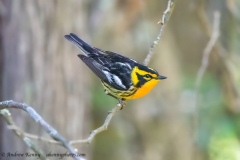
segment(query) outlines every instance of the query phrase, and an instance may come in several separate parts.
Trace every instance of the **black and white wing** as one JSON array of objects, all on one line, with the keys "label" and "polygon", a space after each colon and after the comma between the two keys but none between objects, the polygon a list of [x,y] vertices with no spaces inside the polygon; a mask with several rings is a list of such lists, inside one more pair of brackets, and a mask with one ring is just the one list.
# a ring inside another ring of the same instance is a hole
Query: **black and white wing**
[{"label": "black and white wing", "polygon": [[65,35],[65,38],[71,42],[81,50],[83,54],[79,54],[78,57],[104,82],[119,90],[128,90],[132,82],[130,76],[131,76],[132,64],[136,63],[136,61],[132,59],[123,56],[117,53],[109,51],[104,51],[100,49],[91,46],[79,38],[75,35],[75,34],[71,33],[69,35]]},{"label": "black and white wing", "polygon": [[127,90],[130,86],[131,83],[129,78],[130,74],[131,66],[121,65],[124,64],[119,62],[113,63],[112,63],[110,59],[106,58],[105,56],[97,57],[89,57],[80,54],[78,57],[95,73],[101,80],[115,88],[119,90]]}]

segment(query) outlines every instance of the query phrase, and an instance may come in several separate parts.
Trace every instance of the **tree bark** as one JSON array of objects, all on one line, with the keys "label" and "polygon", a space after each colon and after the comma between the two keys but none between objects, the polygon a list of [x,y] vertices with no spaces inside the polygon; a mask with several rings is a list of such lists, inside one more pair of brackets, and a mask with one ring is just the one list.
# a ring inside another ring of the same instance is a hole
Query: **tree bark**
[{"label": "tree bark", "polygon": [[[88,133],[84,134],[83,125],[87,132],[86,127],[89,121],[87,119],[87,109],[88,95],[86,90],[88,82],[88,77],[84,73],[84,69],[76,56],[79,51],[76,49],[73,50],[73,46],[64,40],[64,35],[77,30],[82,30],[79,26],[79,19],[85,20],[84,9],[75,8],[83,5],[77,0],[63,1],[21,0],[17,1],[3,0],[2,4],[6,12],[2,17],[1,38],[1,48],[0,61],[3,56],[4,65],[3,63],[3,87],[1,90],[2,100],[12,99],[16,101],[26,103],[33,107],[47,122],[53,126],[64,136],[69,140],[76,139],[81,139],[86,137]],[[13,135],[12,132],[5,127],[2,127],[0,132],[3,135],[1,140],[2,152],[23,152],[27,151],[24,143]],[[28,115],[19,110],[11,110],[12,115],[18,126],[28,133],[36,134],[40,136],[47,136],[44,131],[31,120]],[[36,142],[42,147],[45,152],[58,153],[65,150],[60,147],[53,145],[49,145],[42,142]],[[78,150],[82,153],[88,152],[84,147]]]}]

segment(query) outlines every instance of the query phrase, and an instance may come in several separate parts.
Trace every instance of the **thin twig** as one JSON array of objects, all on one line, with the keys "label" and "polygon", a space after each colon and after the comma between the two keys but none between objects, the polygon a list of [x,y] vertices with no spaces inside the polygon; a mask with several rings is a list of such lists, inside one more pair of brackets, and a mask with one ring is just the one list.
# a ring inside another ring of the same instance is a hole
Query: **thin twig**
[{"label": "thin twig", "polygon": [[118,111],[122,108],[122,104],[118,103],[117,106],[112,109],[108,114],[103,125],[100,127],[92,131],[90,135],[87,139],[82,140],[70,141],[69,143],[73,145],[75,144],[82,143],[91,143],[91,142],[96,135],[101,132],[107,130],[108,126],[109,125],[112,118],[115,114]]},{"label": "thin twig", "polygon": [[[103,125],[96,129],[92,131],[88,138],[87,138],[83,140],[75,140],[69,141],[70,146],[71,145],[74,145],[88,143],[88,144],[91,143],[91,142],[96,135],[103,131],[107,130],[107,129],[109,125],[111,120],[115,114],[115,113],[121,109],[122,105],[120,103],[115,106],[108,114]],[[52,144],[62,144],[59,141],[53,140],[35,135],[23,132],[23,135],[27,137],[32,139],[39,140]],[[16,126],[11,126],[7,128],[19,131],[20,129]]]},{"label": "thin twig", "polygon": [[[25,136],[24,137],[24,132],[23,132],[20,130],[14,130],[14,133],[23,140],[25,144],[37,154],[38,154],[40,159],[43,160],[47,160],[46,156],[45,155],[42,150],[35,145],[30,139]],[[6,109],[4,109],[0,111],[0,114],[3,115],[4,119],[5,119],[9,126],[15,126],[15,124],[12,118],[10,112]]]},{"label": "thin twig", "polygon": [[157,23],[161,25],[160,26],[159,32],[156,39],[151,46],[148,53],[146,58],[145,59],[143,63],[144,65],[148,65],[149,62],[153,54],[153,50],[158,43],[158,42],[160,39],[162,35],[163,30],[166,23],[169,19],[174,8],[174,2],[172,0],[168,0],[167,10],[166,8],[165,12],[164,10],[161,20]]},{"label": "thin twig", "polygon": [[[215,11],[214,14],[214,19],[212,33],[210,37],[209,41],[206,46],[203,52],[203,55],[201,65],[198,71],[196,80],[195,85],[194,102],[195,113],[194,116],[194,121],[193,123],[196,133],[194,136],[195,139],[195,135],[198,139],[198,134],[197,129],[198,131],[197,127],[199,122],[198,121],[198,106],[197,108],[198,93],[199,87],[201,83],[202,79],[208,65],[209,58],[210,54],[211,53],[213,49],[216,44],[220,34],[220,18],[221,16],[219,11]],[[197,152],[195,152],[195,156],[197,157]]]},{"label": "thin twig", "polygon": [[219,11],[215,11],[214,14],[214,20],[212,34],[208,43],[206,47],[203,52],[202,63],[201,61],[201,66],[198,71],[196,81],[195,86],[198,88],[201,82],[203,76],[208,65],[209,56],[211,52],[217,41],[220,34],[219,32],[220,22],[220,13]]},{"label": "thin twig", "polygon": [[73,156],[74,154],[73,158],[76,160],[86,160],[80,156],[79,155],[79,154],[75,152],[74,148],[59,134],[58,133],[57,131],[46,122],[45,121],[34,109],[26,104],[22,103],[15,102],[11,100],[10,101],[6,101],[0,102],[0,110],[5,109],[14,108],[23,110],[27,112],[30,116],[32,118],[43,127],[46,132],[54,139],[57,141],[59,141],[63,147],[65,147]]},{"label": "thin twig", "polygon": [[18,127],[15,125],[10,125],[9,124],[8,129],[16,131],[21,131],[24,136],[34,140],[38,140],[46,142],[52,144],[57,144],[61,145],[62,144],[58,141],[43,137],[36,135],[31,134],[24,132]]}]

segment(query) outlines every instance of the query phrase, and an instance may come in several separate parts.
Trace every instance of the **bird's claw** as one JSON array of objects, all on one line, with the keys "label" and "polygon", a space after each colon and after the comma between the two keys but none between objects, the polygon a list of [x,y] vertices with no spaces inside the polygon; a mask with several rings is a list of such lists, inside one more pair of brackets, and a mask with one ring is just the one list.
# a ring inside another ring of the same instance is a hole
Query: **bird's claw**
[{"label": "bird's claw", "polygon": [[127,105],[126,101],[122,100],[119,99],[118,102],[119,105],[121,105],[120,111],[121,110]]}]

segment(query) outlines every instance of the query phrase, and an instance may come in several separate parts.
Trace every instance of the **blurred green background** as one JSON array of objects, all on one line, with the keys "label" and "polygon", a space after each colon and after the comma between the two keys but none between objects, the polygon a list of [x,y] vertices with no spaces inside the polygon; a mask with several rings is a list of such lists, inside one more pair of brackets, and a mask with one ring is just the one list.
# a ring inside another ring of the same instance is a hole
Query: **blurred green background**
[{"label": "blurred green background", "polygon": [[[146,96],[140,99],[128,101],[126,107],[115,115],[107,131],[103,132],[96,136],[90,145],[84,144],[75,146],[81,153],[85,153],[87,159],[96,160],[234,160],[240,160],[240,146],[239,142],[240,128],[240,50],[240,0],[178,0],[176,4],[172,15],[163,32],[163,36],[154,50],[154,54],[148,66],[156,69],[161,74],[169,78],[162,81]],[[106,96],[99,80],[84,64],[77,56],[80,52],[77,48],[64,39],[64,35],[73,32],[87,42],[96,47],[106,50],[114,51],[142,62],[146,56],[152,43],[156,38],[160,26],[157,24],[167,6],[167,0],[40,0],[0,0],[0,97],[1,101],[10,99],[29,104],[51,125],[69,140],[83,139],[88,137],[90,131],[102,125],[107,115],[108,111],[116,105],[117,101],[110,97]],[[1,117],[0,140],[0,152],[32,152],[7,127],[5,121]],[[207,67],[197,91],[195,85],[198,71],[201,66],[203,53],[211,37],[215,11],[220,12],[220,36],[210,53]],[[49,137],[27,114],[19,110],[10,110],[17,125],[24,131],[44,137]],[[39,141],[34,141],[47,153],[66,153],[64,148]],[[51,159],[60,159],[56,156]]]}]

